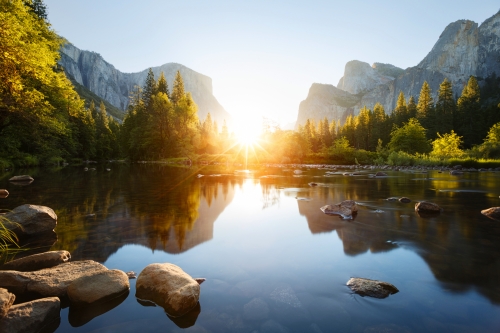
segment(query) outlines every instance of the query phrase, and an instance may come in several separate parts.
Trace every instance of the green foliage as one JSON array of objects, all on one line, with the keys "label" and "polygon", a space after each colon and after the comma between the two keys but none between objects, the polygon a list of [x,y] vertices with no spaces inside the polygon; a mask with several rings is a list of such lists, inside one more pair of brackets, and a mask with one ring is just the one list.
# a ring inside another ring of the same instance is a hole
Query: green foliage
[{"label": "green foliage", "polygon": [[453,128],[453,116],[456,111],[456,104],[453,96],[452,83],[446,78],[441,84],[438,93],[438,100],[436,104],[436,128],[437,132],[446,133],[450,132]]},{"label": "green foliage", "polygon": [[426,153],[430,151],[430,146],[425,134],[426,130],[422,127],[417,119],[411,118],[407,123],[400,127],[395,126],[391,133],[391,137],[390,141],[388,145],[390,150],[393,152],[403,151],[409,154],[422,153]]},{"label": "green foliage", "polygon": [[484,127],[483,120],[484,120],[483,111],[480,106],[480,91],[478,83],[475,77],[471,76],[467,84],[463,89],[462,94],[458,100],[456,116],[454,118],[454,128],[458,134],[464,137],[464,144],[466,147],[470,147],[475,144],[480,144],[484,134],[481,133]]},{"label": "green foliage", "polygon": [[10,221],[4,216],[0,216],[0,256],[2,256],[13,247],[19,248],[18,242],[19,241],[16,235],[12,230],[12,226],[14,223]]},{"label": "green foliage", "polygon": [[459,158],[464,156],[464,151],[460,149],[462,142],[462,137],[458,136],[453,130],[451,132],[443,135],[437,134],[438,138],[431,143],[433,148],[430,156],[439,158],[443,159],[448,158]]}]

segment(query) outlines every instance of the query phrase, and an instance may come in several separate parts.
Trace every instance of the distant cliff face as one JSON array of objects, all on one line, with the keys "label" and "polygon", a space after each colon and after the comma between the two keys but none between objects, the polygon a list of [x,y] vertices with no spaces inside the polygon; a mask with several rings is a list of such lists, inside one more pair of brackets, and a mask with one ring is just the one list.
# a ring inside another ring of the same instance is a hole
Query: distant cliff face
[{"label": "distant cliff face", "polygon": [[[358,99],[358,102],[351,106],[353,114],[358,114],[360,109],[365,105],[372,109],[377,102],[384,106],[386,113],[390,113],[394,109],[400,90],[404,93],[407,99],[411,96],[418,98],[423,82],[428,82],[436,99],[439,86],[445,78],[451,81],[455,95],[459,96],[471,75],[475,76],[480,84],[483,79],[494,74],[500,77],[500,11],[480,25],[469,20],[460,20],[450,24],[446,27],[430,52],[417,66],[408,68],[404,70],[388,64],[375,63],[371,67],[366,63],[358,61],[351,61],[346,64],[343,78],[341,78],[337,87],[345,91],[347,98]],[[337,105],[333,96],[322,98],[324,104],[316,97],[313,88],[316,84],[312,85],[308,98],[300,104],[296,127],[310,118],[317,120],[318,110],[323,110],[322,117],[326,116],[330,120],[341,120],[337,111],[341,105]],[[309,105],[315,106],[309,110]]]},{"label": "distant cliff face", "polygon": [[[80,50],[73,45],[68,43],[61,50],[61,56],[60,63],[64,68],[67,74],[91,91],[125,112],[128,106],[130,93],[136,85],[143,87],[149,68],[137,73],[122,73],[102,58],[98,53]],[[174,63],[168,63],[158,67],[151,67],[157,79],[163,70],[171,91],[176,72],[180,71],[184,81],[185,90],[191,93],[194,100],[198,106],[198,116],[203,120],[208,113],[221,124],[224,119],[230,123],[231,117],[219,103],[213,95],[211,78],[196,72],[182,65]]]}]

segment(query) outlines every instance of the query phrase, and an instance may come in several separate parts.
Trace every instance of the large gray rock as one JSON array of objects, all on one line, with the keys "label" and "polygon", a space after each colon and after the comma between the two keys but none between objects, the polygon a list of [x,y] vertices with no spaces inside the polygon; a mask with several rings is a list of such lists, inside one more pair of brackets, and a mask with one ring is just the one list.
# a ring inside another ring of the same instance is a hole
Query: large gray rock
[{"label": "large gray rock", "polygon": [[156,263],[148,265],[139,275],[136,284],[136,297],[142,300],[151,301],[164,308],[167,314],[174,317],[182,316],[188,312],[196,306],[198,302],[200,293],[200,285],[190,276],[179,267],[169,263],[160,264]]},{"label": "large gray rock", "polygon": [[3,216],[13,223],[7,223],[6,227],[14,231],[19,237],[36,235],[37,234],[54,230],[57,224],[57,216],[51,208],[43,206],[25,204],[15,208],[10,212],[7,213]]},{"label": "large gray rock", "polygon": [[0,332],[10,333],[11,332],[22,333],[45,332],[53,332],[59,326],[60,314],[60,300],[56,297],[49,297],[25,303],[18,304],[11,307],[6,317],[0,320]]},{"label": "large gray rock", "polygon": [[68,286],[75,280],[81,277],[94,275],[108,269],[101,264],[91,260],[83,261],[67,262],[54,267],[31,272],[5,271],[0,271],[0,287],[5,288],[17,295],[25,293],[33,293],[45,297],[55,296],[60,297],[66,296]]},{"label": "large gray rock", "polygon": [[482,214],[488,217],[496,220],[500,220],[500,207],[491,207],[493,208],[486,209],[481,211]]},{"label": "large gray rock", "polygon": [[0,288],[0,319],[6,316],[10,308],[14,302],[15,300],[15,295],[11,293],[7,292],[9,291],[3,288]]},{"label": "large gray rock", "polygon": [[399,292],[399,290],[393,285],[389,283],[382,281],[368,279],[362,278],[352,278],[347,282],[347,286],[354,292],[362,296],[367,296],[377,298],[385,298],[392,294]]},{"label": "large gray rock", "polygon": [[345,66],[344,75],[340,80],[336,87],[352,94],[357,94],[372,90],[378,85],[385,84],[395,79],[394,77],[384,75],[367,63],[356,60],[348,62]]},{"label": "large gray rock", "polygon": [[[136,85],[143,87],[148,73],[148,68],[138,73],[123,73],[104,60],[100,54],[93,52],[81,50],[68,42],[60,50],[61,58],[59,62],[64,68],[66,73],[78,83],[121,110],[127,110],[130,95]],[[198,106],[198,117],[203,120],[210,112],[212,119],[222,124],[224,118],[229,124],[231,117],[213,95],[211,78],[190,69],[180,64],[174,63],[168,63],[151,69],[157,79],[162,71],[170,87],[172,87],[176,72],[180,70],[186,91],[191,93],[194,101]]]},{"label": "large gray rock", "polygon": [[67,294],[72,306],[80,307],[92,304],[104,303],[121,295],[128,292],[130,288],[129,279],[125,272],[119,270],[109,270],[105,271],[102,271],[96,274],[88,276],[83,276],[73,281],[68,287]]},{"label": "large gray rock", "polygon": [[357,205],[355,201],[351,200],[345,200],[340,203],[332,205],[326,205],[320,208],[325,214],[334,215],[339,215],[346,219],[352,218],[352,217],[356,212],[357,214]]},{"label": "large gray rock", "polygon": [[50,251],[38,254],[31,255],[23,258],[14,260],[0,266],[0,270],[7,270],[24,271],[22,272],[39,270],[41,269],[53,267],[63,263],[68,262],[71,258],[70,252],[63,250],[59,251]]}]

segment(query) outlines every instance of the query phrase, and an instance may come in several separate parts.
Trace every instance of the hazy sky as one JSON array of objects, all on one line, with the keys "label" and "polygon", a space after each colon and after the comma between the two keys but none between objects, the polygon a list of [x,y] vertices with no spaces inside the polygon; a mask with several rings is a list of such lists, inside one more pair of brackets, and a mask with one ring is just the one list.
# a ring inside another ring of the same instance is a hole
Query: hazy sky
[{"label": "hazy sky", "polygon": [[500,10],[499,0],[428,0],[410,1],[398,0],[358,1],[354,0],[336,1],[295,1],[251,0],[205,1],[183,0],[172,1],[150,0],[45,0],[49,13],[49,20],[55,30],[79,48],[99,53],[110,63],[122,72],[135,72],[170,62],[177,62],[212,78],[215,98],[237,119],[242,115],[263,115],[282,123],[296,120],[300,101],[305,99],[312,82],[336,84],[343,75],[345,63],[355,59],[370,63],[377,62],[389,63],[404,68],[417,65],[429,52],[441,33],[448,24],[459,19],[468,19],[481,23]]}]

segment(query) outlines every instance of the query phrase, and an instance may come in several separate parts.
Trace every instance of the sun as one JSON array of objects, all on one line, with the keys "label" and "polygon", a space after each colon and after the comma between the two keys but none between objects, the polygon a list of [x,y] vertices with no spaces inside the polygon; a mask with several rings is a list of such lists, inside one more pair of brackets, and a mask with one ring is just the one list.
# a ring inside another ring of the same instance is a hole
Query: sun
[{"label": "sun", "polygon": [[245,145],[252,145],[258,142],[261,132],[261,128],[262,126],[260,122],[260,118],[258,116],[257,118],[245,116],[246,117],[240,117],[237,119],[235,119],[235,134],[237,139],[240,144]]}]

